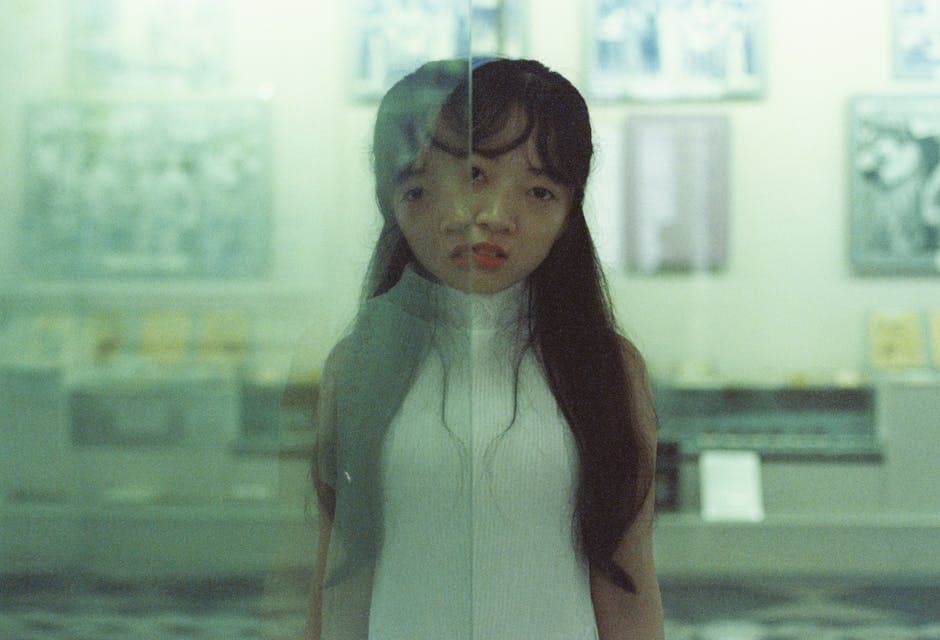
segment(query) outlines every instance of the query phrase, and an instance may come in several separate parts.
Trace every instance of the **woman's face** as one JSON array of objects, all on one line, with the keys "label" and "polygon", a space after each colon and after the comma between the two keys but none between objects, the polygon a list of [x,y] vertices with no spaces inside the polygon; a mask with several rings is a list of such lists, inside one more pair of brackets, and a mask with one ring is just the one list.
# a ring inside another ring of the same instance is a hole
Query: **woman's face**
[{"label": "woman's face", "polygon": [[[433,146],[424,151],[393,193],[393,205],[397,221],[412,251],[422,267],[446,285],[465,291],[488,294],[497,292],[523,280],[539,266],[564,228],[572,200],[571,189],[546,177],[531,135],[528,140],[502,155],[490,158],[475,153],[465,157],[456,156]],[[511,118],[504,131],[492,143],[494,148],[520,134],[524,123],[522,116]],[[438,130],[437,138],[457,146],[466,146],[448,138],[447,131]]]}]

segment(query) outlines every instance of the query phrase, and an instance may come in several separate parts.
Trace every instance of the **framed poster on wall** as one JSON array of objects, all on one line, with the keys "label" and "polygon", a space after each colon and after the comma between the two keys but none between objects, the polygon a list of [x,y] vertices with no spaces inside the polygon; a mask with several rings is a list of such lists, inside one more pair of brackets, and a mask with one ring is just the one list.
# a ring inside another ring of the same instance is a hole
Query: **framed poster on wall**
[{"label": "framed poster on wall", "polygon": [[728,252],[729,124],[726,116],[662,115],[638,115],[627,120],[625,164],[626,186],[625,201],[626,263],[629,270],[646,273],[665,272],[712,271],[721,269],[725,264]]},{"label": "framed poster on wall", "polygon": [[893,65],[895,78],[903,79],[940,79],[940,0],[892,0],[893,51]]},{"label": "framed poster on wall", "polygon": [[187,91],[217,89],[229,81],[231,74],[229,62],[231,6],[224,0],[72,0],[69,4],[69,64],[73,84],[84,91],[117,90]]},{"label": "framed poster on wall", "polygon": [[866,96],[853,99],[850,106],[850,250],[852,266],[857,272],[879,274],[917,274],[940,273],[940,95],[934,96]]},{"label": "framed poster on wall", "polygon": [[380,97],[392,84],[427,61],[480,56],[504,55],[511,57],[521,57],[526,49],[525,36],[526,19],[523,0],[394,0],[357,0],[353,13],[355,73],[354,94],[360,98],[372,99]]},{"label": "framed poster on wall", "polygon": [[269,249],[270,134],[267,104],[254,101],[221,101],[125,103],[75,101],[33,105],[27,119],[26,202],[20,246],[26,268],[36,276],[59,279],[128,277],[133,276],[188,278],[240,278],[260,276],[267,270]]},{"label": "framed poster on wall", "polygon": [[680,100],[755,97],[763,92],[763,71],[762,0],[592,0],[587,40],[588,80],[591,94],[595,99]]}]

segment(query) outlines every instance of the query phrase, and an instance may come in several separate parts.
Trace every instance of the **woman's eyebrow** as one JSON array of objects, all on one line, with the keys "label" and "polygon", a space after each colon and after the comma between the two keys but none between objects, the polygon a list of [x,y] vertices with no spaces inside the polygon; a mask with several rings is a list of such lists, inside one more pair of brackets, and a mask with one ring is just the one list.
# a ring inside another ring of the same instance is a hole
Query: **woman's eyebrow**
[{"label": "woman's eyebrow", "polygon": [[465,158],[468,156],[467,149],[450,144],[436,137],[431,137],[431,146],[440,150],[452,156],[460,158]]},{"label": "woman's eyebrow", "polygon": [[396,181],[399,184],[418,176],[424,175],[427,171],[422,167],[407,166],[397,174]]},{"label": "woman's eyebrow", "polygon": [[555,171],[551,171],[542,167],[535,166],[530,164],[528,168],[529,173],[536,177],[543,177],[560,185],[564,185],[565,184],[562,178]]}]

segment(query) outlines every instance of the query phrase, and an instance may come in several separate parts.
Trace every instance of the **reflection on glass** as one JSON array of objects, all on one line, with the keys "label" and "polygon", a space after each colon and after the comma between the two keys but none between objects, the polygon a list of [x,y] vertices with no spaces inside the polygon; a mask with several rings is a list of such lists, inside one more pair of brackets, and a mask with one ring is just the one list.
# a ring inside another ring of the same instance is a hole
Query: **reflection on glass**
[{"label": "reflection on glass", "polygon": [[90,90],[132,90],[146,93],[173,90],[200,90],[222,88],[232,77],[231,61],[232,13],[224,0],[70,0],[69,6],[69,66],[73,80],[77,85]]},{"label": "reflection on glass", "polygon": [[244,102],[164,102],[144,104],[85,102],[45,104],[30,110],[27,128],[27,215],[24,221],[25,254],[31,270],[41,276],[62,277],[166,276],[179,277],[242,277],[263,275],[268,262],[270,160],[268,114],[263,104]]},{"label": "reflection on glass", "polygon": [[[433,2],[386,2],[362,25],[345,3],[200,0],[20,0],[4,4],[0,81],[0,638],[302,638],[321,523],[310,466],[314,436],[326,433],[310,414],[336,379],[323,364],[362,310],[382,305],[360,294],[380,225],[370,163],[378,96],[433,53],[367,73],[385,83],[361,96],[360,30],[395,23],[410,47],[440,42],[427,23],[390,15]],[[937,101],[888,96],[933,88],[891,77],[891,42],[918,75],[937,68],[929,47],[934,0],[904,0],[893,29],[881,2],[766,0],[769,42],[751,41],[753,1],[600,2],[604,31],[595,40],[577,26],[598,30],[594,3],[460,2],[449,18],[472,34],[448,32],[449,56],[494,52],[540,58],[590,92],[595,83],[581,56],[603,47],[606,73],[631,64],[630,82],[656,81],[660,105],[592,104],[595,152],[586,215],[616,221],[617,235],[594,232],[623,258],[624,188],[635,177],[664,175],[651,165],[625,173],[624,125],[635,116],[722,118],[728,129],[728,249],[721,271],[608,271],[611,297],[625,328],[641,345],[654,379],[659,423],[655,556],[670,640],[709,638],[869,637],[932,638],[938,634],[937,487],[940,333],[936,268]],[[524,600],[529,606],[510,622],[594,619],[593,603],[572,596],[572,521],[556,499],[570,494],[578,450],[558,413],[532,412],[551,393],[543,364],[552,358],[527,344],[536,328],[494,331],[480,323],[528,311],[509,286],[506,305],[447,304],[456,323],[405,322],[388,352],[361,370],[383,383],[407,380],[394,358],[423,363],[410,388],[427,383],[436,401],[408,405],[425,419],[387,427],[376,469],[397,534],[374,542],[379,599],[368,588],[357,606],[392,625],[418,606],[387,585],[403,574],[427,594],[448,579],[464,589],[458,600],[431,592],[443,605],[412,617],[428,624],[457,619],[482,631]],[[765,517],[760,523],[704,522],[698,452],[729,449],[757,452]],[[764,94],[744,86],[748,101],[713,101],[729,61],[772,82]],[[542,305],[565,350],[586,354],[564,314],[584,308],[573,298]],[[459,263],[498,267],[516,252],[504,240],[447,253]],[[683,37],[642,17],[665,6],[698,8]],[[483,294],[424,295],[428,275],[408,266],[401,274],[422,307]],[[510,577],[539,579],[543,592],[492,602]],[[468,182],[514,154],[497,154],[472,163],[450,144]],[[855,274],[847,236],[860,218],[866,275]],[[505,547],[472,547],[471,517],[480,536],[505,535]],[[505,480],[532,466],[541,475],[524,486]],[[583,361],[584,381],[603,378],[592,355]],[[652,137],[653,157],[684,155]],[[460,568],[449,575],[418,579],[446,561]],[[373,386],[361,394],[376,406],[390,387]],[[689,95],[691,73],[697,88],[709,86],[707,105]],[[721,163],[702,145],[692,166]],[[696,168],[672,176],[712,186]],[[326,456],[321,478],[346,477]],[[843,107],[860,93],[871,94],[853,114]],[[665,187],[647,193],[654,200],[682,195]],[[559,552],[543,562],[552,530]],[[619,397],[601,384],[585,392]],[[428,439],[407,430],[432,425]],[[679,236],[694,223],[676,222]],[[467,289],[487,281],[466,277]]]}]

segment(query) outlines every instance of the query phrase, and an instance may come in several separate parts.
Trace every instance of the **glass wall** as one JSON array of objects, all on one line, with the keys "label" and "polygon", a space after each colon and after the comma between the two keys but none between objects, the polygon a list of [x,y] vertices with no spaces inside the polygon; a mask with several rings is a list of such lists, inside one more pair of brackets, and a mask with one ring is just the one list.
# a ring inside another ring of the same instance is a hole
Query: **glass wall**
[{"label": "glass wall", "polygon": [[[378,223],[369,170],[370,128],[375,115],[377,70],[365,67],[353,44],[370,44],[368,29],[342,3],[38,0],[6,5],[0,39],[7,63],[2,66],[2,221],[0,227],[2,368],[0,374],[0,572],[4,576],[2,637],[181,637],[205,628],[210,637],[300,637],[318,529],[310,472],[311,410],[324,357],[353,316]],[[468,29],[450,6],[438,18],[453,21],[454,41],[466,47]],[[372,23],[387,17],[379,7],[368,14]]]},{"label": "glass wall", "polygon": [[820,635],[819,617],[863,632],[890,627],[897,637],[933,637],[940,565],[932,559],[940,518],[936,486],[940,405],[940,301],[938,226],[940,119],[937,3],[929,0],[882,2],[784,0],[709,2],[556,1],[302,3],[150,0],[23,0],[7,6],[0,34],[0,336],[0,635],[14,637],[184,637],[186,628],[210,637],[299,637],[317,542],[317,508],[310,476],[311,419],[326,355],[350,327],[380,224],[369,163],[378,98],[391,82],[424,60],[495,53],[536,58],[570,78],[588,99],[595,129],[595,156],[586,207],[621,327],[646,356],[661,424],[655,550],[670,638]]}]

